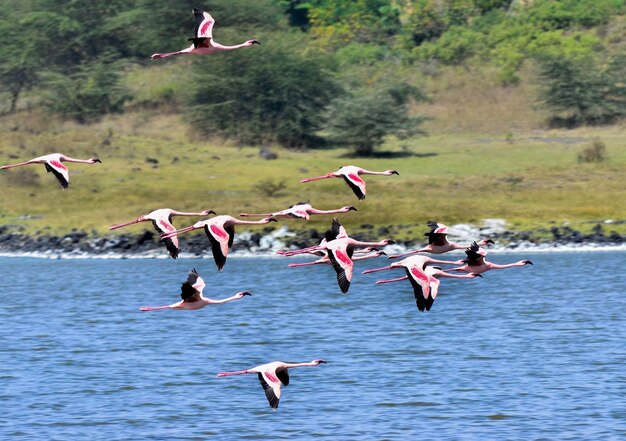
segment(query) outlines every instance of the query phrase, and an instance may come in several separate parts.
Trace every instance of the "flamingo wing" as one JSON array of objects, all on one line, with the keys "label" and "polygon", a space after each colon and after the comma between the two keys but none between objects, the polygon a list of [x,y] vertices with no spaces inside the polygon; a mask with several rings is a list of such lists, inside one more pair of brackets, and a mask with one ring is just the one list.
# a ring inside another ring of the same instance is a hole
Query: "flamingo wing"
[{"label": "flamingo wing", "polygon": [[336,273],[339,286],[344,295],[349,289],[353,271],[353,262],[344,250],[338,249],[333,250],[329,249],[328,252],[328,256]]},{"label": "flamingo wing", "polygon": [[212,31],[215,21],[211,15],[208,12],[195,8],[194,7],[193,12],[195,17],[196,23],[194,31],[194,37],[197,39],[213,39]]},{"label": "flamingo wing", "polygon": [[[172,232],[176,230],[172,223],[171,215],[166,219],[162,218],[157,220],[153,220],[152,223],[155,229],[159,234]],[[162,239],[170,255],[174,259],[178,258],[179,251],[179,242],[177,236],[173,236],[170,238]]]},{"label": "flamingo wing", "polygon": [[280,386],[281,382],[273,373],[269,372],[258,372],[258,378],[264,390],[267,399],[271,407],[274,409],[278,408],[281,393]]},{"label": "flamingo wing", "polygon": [[47,160],[44,164],[46,168],[47,172],[52,172],[59,182],[64,189],[68,188],[69,182],[69,172],[67,167],[60,162],[62,161],[55,159],[50,159],[52,160]]},{"label": "flamingo wing", "polygon": [[288,386],[289,384],[289,378],[288,369],[280,369],[276,371],[276,375],[277,377],[284,386]]},{"label": "flamingo wing", "polygon": [[422,311],[429,310],[434,300],[430,294],[430,279],[428,275],[416,268],[407,268],[406,272],[413,287],[416,304],[419,310]]},{"label": "flamingo wing", "polygon": [[469,247],[465,250],[466,256],[467,254],[467,259],[465,260],[468,265],[472,266],[480,264],[480,258],[484,256],[479,255],[479,251],[480,247],[478,246],[477,242],[473,242],[470,247]]},{"label": "flamingo wing", "polygon": [[229,243],[233,243],[231,237],[235,237],[229,234],[226,229],[220,228],[213,224],[205,225],[205,232],[212,246],[212,253],[216,264],[219,271],[221,271],[225,265],[229,247]]},{"label": "flamingo wing", "polygon": [[359,177],[357,173],[349,173],[347,174],[342,174],[342,176],[347,184],[348,184],[353,191],[357,198],[361,200],[365,198],[366,192],[365,181]]},{"label": "flamingo wing", "polygon": [[186,282],[181,285],[181,298],[186,301],[191,299],[195,296],[201,294],[205,286],[203,279],[202,279],[194,268],[188,273],[188,277]]},{"label": "flamingo wing", "polygon": [[329,242],[336,239],[341,234],[342,226],[338,220],[337,218],[333,218],[333,221],[330,229],[325,232],[325,238],[326,242]]}]

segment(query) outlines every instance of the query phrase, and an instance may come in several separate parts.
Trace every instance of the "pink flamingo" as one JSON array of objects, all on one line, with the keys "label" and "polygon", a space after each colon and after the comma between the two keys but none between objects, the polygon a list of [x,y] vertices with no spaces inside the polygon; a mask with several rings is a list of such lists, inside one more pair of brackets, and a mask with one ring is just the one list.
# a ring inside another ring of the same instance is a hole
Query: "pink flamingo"
[{"label": "pink flamingo", "polygon": [[232,46],[228,46],[217,43],[213,39],[212,32],[215,21],[209,13],[194,7],[193,12],[196,22],[194,33],[194,37],[187,40],[192,41],[192,45],[185,49],[179,51],[167,53],[156,53],[151,56],[152,59],[164,58],[176,55],[187,54],[192,54],[205,55],[212,54],[217,52],[233,50],[251,46],[255,44],[261,45],[256,39],[250,39],[241,44]]},{"label": "pink flamingo", "polygon": [[181,286],[181,301],[169,305],[159,306],[145,306],[140,308],[141,311],[149,311],[169,309],[196,310],[211,304],[221,304],[240,299],[246,296],[253,295],[247,291],[241,291],[230,297],[220,300],[214,300],[203,296],[203,290],[206,286],[203,280],[194,268],[189,272],[187,280]]},{"label": "pink flamingo", "polygon": [[270,217],[262,219],[258,221],[246,221],[238,219],[228,215],[220,215],[209,219],[200,221],[190,226],[162,234],[162,239],[168,239],[181,234],[192,231],[196,229],[204,228],[206,235],[211,243],[213,256],[219,271],[222,271],[225,264],[229,248],[233,245],[235,230],[235,225],[259,225],[266,224],[270,222],[278,222],[275,218]]},{"label": "pink flamingo", "polygon": [[[430,228],[430,232],[423,234],[429,238],[429,244],[421,249],[401,254],[389,256],[389,259],[407,256],[423,252],[435,254],[442,254],[454,250],[465,249],[469,246],[467,245],[451,242],[447,240],[448,228],[446,225],[432,221],[428,221],[427,224]],[[482,246],[495,243],[490,239],[477,241],[480,246]]]},{"label": "pink flamingo", "polygon": [[463,275],[449,274],[437,267],[429,266],[437,263],[444,264],[453,264],[457,262],[433,259],[425,256],[413,256],[391,264],[385,267],[367,270],[362,273],[365,274],[397,268],[404,268],[406,275],[402,277],[377,281],[375,284],[382,284],[400,281],[408,279],[410,281],[413,288],[417,306],[420,311],[429,311],[438,293],[440,281],[437,279],[441,277],[460,278],[474,278],[480,275],[473,273]]},{"label": "pink flamingo", "polygon": [[69,177],[69,170],[62,162],[66,162],[90,164],[101,163],[100,159],[94,157],[86,160],[72,158],[60,153],[54,153],[35,158],[25,162],[11,165],[0,166],[0,170],[5,169],[38,163],[43,163],[47,171],[53,173],[63,188],[64,190],[68,187],[70,178]]},{"label": "pink flamingo", "polygon": [[379,242],[368,242],[358,241],[349,237],[337,218],[334,218],[331,228],[325,234],[326,244],[315,246],[296,251],[289,255],[308,253],[312,251],[327,251],[329,259],[336,273],[339,286],[344,295],[349,289],[353,273],[353,262],[352,257],[356,248],[361,247],[382,247],[395,243],[389,239],[385,239]]},{"label": "pink flamingo", "polygon": [[281,384],[285,386],[289,386],[289,378],[288,369],[305,366],[314,366],[327,363],[324,360],[318,359],[310,362],[298,363],[287,363],[280,361],[276,361],[261,365],[245,370],[229,372],[219,372],[216,376],[221,377],[244,374],[257,373],[260,382],[263,388],[269,404],[273,409],[277,409],[281,395]]},{"label": "pink flamingo", "polygon": [[358,198],[359,199],[365,199],[366,191],[365,181],[359,177],[364,174],[373,175],[382,175],[389,176],[394,174],[399,176],[399,173],[395,170],[388,170],[381,172],[371,171],[355,166],[350,165],[341,167],[338,171],[328,173],[325,175],[302,179],[301,183],[331,178],[343,178],[353,191]]},{"label": "pink flamingo", "polygon": [[345,213],[351,211],[358,211],[354,206],[345,206],[339,209],[325,210],[320,210],[313,208],[309,202],[300,202],[291,206],[287,209],[273,213],[261,214],[256,214],[240,213],[240,216],[245,217],[254,216],[284,218],[297,218],[309,220],[311,215],[333,214],[340,213]]},{"label": "pink flamingo", "polygon": [[[110,226],[108,230],[113,230],[140,222],[151,221],[156,231],[160,234],[176,231],[172,223],[172,216],[206,216],[210,214],[215,214],[215,212],[211,210],[206,210],[198,213],[192,212],[181,212],[166,208],[155,210],[145,215],[139,217],[131,221]],[[172,258],[177,259],[179,252],[179,245],[177,236],[163,240]]]},{"label": "pink flamingo", "polygon": [[[374,250],[371,248],[360,250],[355,250],[353,256],[351,260],[354,262],[371,258],[375,258],[387,254],[381,250]],[[327,264],[331,263],[330,259],[327,253],[323,253],[319,260],[303,263],[293,263],[288,265],[288,267],[298,267],[314,265],[321,264]],[[367,250],[367,253],[362,251]]]},{"label": "pink flamingo", "polygon": [[473,242],[471,246],[467,248],[465,252],[468,257],[460,262],[466,263],[464,266],[449,269],[449,271],[461,271],[471,273],[480,274],[490,270],[499,269],[504,269],[514,267],[529,265],[533,265],[533,262],[529,260],[520,260],[520,261],[508,264],[495,264],[485,260],[487,253],[484,249],[480,248],[477,242]]}]

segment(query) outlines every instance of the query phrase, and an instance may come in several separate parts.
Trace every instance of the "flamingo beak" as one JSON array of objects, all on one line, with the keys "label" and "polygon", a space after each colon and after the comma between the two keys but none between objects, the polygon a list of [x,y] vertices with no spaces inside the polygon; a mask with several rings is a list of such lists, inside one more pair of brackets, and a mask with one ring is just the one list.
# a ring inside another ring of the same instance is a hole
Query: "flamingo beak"
[{"label": "flamingo beak", "polygon": [[268,222],[277,222],[279,221],[275,218],[273,217],[269,217],[271,218],[268,218]]},{"label": "flamingo beak", "polygon": [[260,42],[256,40],[252,40],[252,44],[256,44],[261,45],[261,44]]},{"label": "flamingo beak", "polygon": [[207,210],[207,214],[216,214],[216,212],[212,210]]},{"label": "flamingo beak", "polygon": [[321,364],[326,364],[328,363],[324,360],[318,360],[318,363]]},{"label": "flamingo beak", "polygon": [[244,296],[252,296],[252,294],[250,292],[246,291],[245,291],[241,293]]},{"label": "flamingo beak", "polygon": [[386,252],[382,251],[379,251],[379,256],[382,255],[387,255]]},{"label": "flamingo beak", "polygon": [[351,206],[349,206],[348,209],[348,211],[359,211],[355,208],[357,207]]},{"label": "flamingo beak", "polygon": [[529,264],[534,266],[533,262],[529,260],[527,260],[526,259],[525,264]]},{"label": "flamingo beak", "polygon": [[102,163],[102,161],[100,159],[96,158],[94,159],[94,163]]},{"label": "flamingo beak", "polygon": [[395,170],[393,170],[392,169],[391,174],[399,175],[399,172]]},{"label": "flamingo beak", "polygon": [[397,243],[393,240],[388,240],[387,243],[388,245],[392,244],[394,244]]},{"label": "flamingo beak", "polygon": [[474,273],[471,274],[474,274],[475,277],[480,277],[480,278],[484,277],[480,274]]},{"label": "flamingo beak", "polygon": [[494,241],[490,239],[489,239],[485,241],[487,242],[485,243],[490,244],[494,244]]}]

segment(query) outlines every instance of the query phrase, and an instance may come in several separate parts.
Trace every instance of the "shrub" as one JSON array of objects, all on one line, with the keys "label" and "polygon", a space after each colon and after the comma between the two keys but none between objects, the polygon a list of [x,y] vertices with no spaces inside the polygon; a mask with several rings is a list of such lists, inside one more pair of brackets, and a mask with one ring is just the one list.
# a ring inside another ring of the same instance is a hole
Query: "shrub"
[{"label": "shrub", "polygon": [[49,110],[64,117],[73,119],[81,123],[86,123],[96,121],[105,114],[121,112],[125,102],[131,98],[127,90],[121,85],[120,80],[119,68],[116,63],[97,62],[93,64],[80,66],[76,73],[68,76],[56,73],[50,73],[46,75],[48,91],[45,102]]},{"label": "shrub", "polygon": [[196,78],[191,96],[191,118],[196,128],[202,133],[223,136],[243,143],[255,145],[277,143],[289,147],[307,146],[315,142],[315,134],[324,123],[324,111],[332,98],[342,90],[334,79],[329,57],[303,54],[291,47],[277,48],[272,46],[259,50],[255,47],[238,51],[236,55],[227,53],[211,57],[210,61],[196,63]]},{"label": "shrub", "polygon": [[272,197],[276,196],[283,190],[287,187],[286,181],[283,179],[279,181],[275,181],[274,179],[269,178],[264,180],[260,181],[254,185],[254,188],[264,195],[268,197]]},{"label": "shrub", "polygon": [[358,156],[369,156],[373,154],[376,147],[382,144],[388,135],[393,135],[404,138],[420,133],[419,125],[425,118],[421,116],[410,116],[409,111],[409,105],[411,97],[415,99],[426,99],[420,91],[404,84],[373,91],[355,91],[350,95],[334,100],[330,111],[328,129],[334,142],[348,146]]},{"label": "shrub", "polygon": [[581,151],[578,155],[578,163],[594,163],[604,162],[606,158],[606,147],[604,142],[600,139],[596,138]]}]

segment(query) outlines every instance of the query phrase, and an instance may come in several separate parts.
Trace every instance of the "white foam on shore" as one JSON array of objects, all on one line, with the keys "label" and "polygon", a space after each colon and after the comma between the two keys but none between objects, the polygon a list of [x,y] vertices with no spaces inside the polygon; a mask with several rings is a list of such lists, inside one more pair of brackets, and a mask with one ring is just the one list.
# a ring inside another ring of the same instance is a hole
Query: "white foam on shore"
[{"label": "white foam on shore", "polygon": [[[487,248],[489,254],[522,253],[560,253],[583,252],[605,252],[626,251],[626,244],[611,245],[603,244],[568,244],[564,245],[544,244],[536,244],[529,242],[520,242],[502,246],[497,244]],[[52,250],[44,252],[0,252],[0,257],[25,257],[51,259],[169,259],[169,255],[163,250],[152,250],[148,252],[136,253],[113,253],[93,254],[82,252],[63,253]],[[258,247],[248,250],[240,250],[229,253],[229,258],[246,258],[271,257],[280,258],[285,257],[277,254],[273,245],[271,249]],[[400,254],[414,249],[395,244],[388,246],[384,249],[387,254]],[[179,259],[189,259],[194,258],[213,259],[209,248],[201,257],[191,253],[180,253]],[[464,254],[463,250],[457,250],[446,254]]]}]

